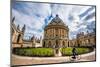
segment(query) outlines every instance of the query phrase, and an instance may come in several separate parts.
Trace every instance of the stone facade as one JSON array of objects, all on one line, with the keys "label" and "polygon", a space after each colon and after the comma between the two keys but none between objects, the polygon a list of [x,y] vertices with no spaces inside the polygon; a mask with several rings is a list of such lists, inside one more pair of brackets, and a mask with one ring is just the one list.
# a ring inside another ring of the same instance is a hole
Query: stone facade
[{"label": "stone facade", "polygon": [[56,17],[52,19],[52,20],[44,29],[44,37],[42,45],[43,43],[43,47],[57,48],[62,47],[89,47],[97,45],[96,44],[96,36],[95,31],[94,31],[90,33],[87,32],[87,34],[85,34],[82,32],[76,35],[76,38],[70,40],[69,37],[69,30],[70,30],[59,17],[57,14]]},{"label": "stone facade", "polygon": [[23,39],[26,26],[24,25],[21,30],[18,24],[17,28],[14,22],[15,18],[12,19],[11,28],[12,43],[12,47],[46,47],[53,48],[57,49],[57,52],[59,48],[64,47],[89,47],[94,46],[95,48],[96,42],[96,38],[95,29],[93,32],[85,34],[82,32],[77,34],[76,37],[76,38],[70,40],[69,37],[69,30],[70,30],[59,17],[57,14],[56,17],[52,19],[50,23],[44,28],[44,37],[42,41],[42,38],[38,39],[34,37],[36,36],[34,36],[29,40],[25,40]]},{"label": "stone facade", "polygon": [[52,20],[44,29],[44,36],[43,43],[43,47],[48,47],[52,48],[61,47],[67,47],[68,46],[69,34],[69,30],[68,25],[67,27],[61,19],[60,19],[58,15],[55,15],[57,16],[53,19]]},{"label": "stone facade", "polygon": [[42,40],[40,36],[40,39],[37,38],[33,35],[30,39],[26,40],[22,38],[24,38],[24,35],[26,27],[25,24],[22,28],[21,30],[18,24],[18,26],[15,25],[15,18],[13,18],[12,21],[11,26],[11,30],[12,42],[12,46],[13,48],[18,47],[42,47]]},{"label": "stone facade", "polygon": [[52,19],[52,20],[44,29],[44,38],[42,44],[43,42],[43,47],[52,48],[54,49],[54,52],[55,56],[61,56],[62,55],[60,51],[60,48],[64,47],[68,47],[69,43],[68,45],[69,37],[69,30],[68,25],[67,27],[61,19],[60,19],[58,15],[56,15],[56,17]]},{"label": "stone facade", "polygon": [[85,34],[82,32],[78,34],[77,35],[76,39],[69,40],[70,42],[70,46],[81,47],[90,47],[94,46],[95,48],[96,42],[96,38],[95,31],[90,33]]},{"label": "stone facade", "polygon": [[[79,36],[78,39],[79,43],[78,41],[79,46],[94,46],[96,45],[96,37],[95,32],[90,32],[92,33],[89,33],[85,35],[84,36],[84,32],[83,34],[83,38],[81,38],[82,36]],[[81,39],[82,39],[82,40],[81,41]],[[81,44],[82,45],[80,45],[80,44]]]},{"label": "stone facade", "polygon": [[23,39],[25,28],[25,24],[21,30],[20,29],[19,24],[16,28],[16,25],[14,23],[15,18],[12,19],[11,27],[11,31],[12,41],[12,45],[13,43],[12,47],[22,47],[23,45]]}]

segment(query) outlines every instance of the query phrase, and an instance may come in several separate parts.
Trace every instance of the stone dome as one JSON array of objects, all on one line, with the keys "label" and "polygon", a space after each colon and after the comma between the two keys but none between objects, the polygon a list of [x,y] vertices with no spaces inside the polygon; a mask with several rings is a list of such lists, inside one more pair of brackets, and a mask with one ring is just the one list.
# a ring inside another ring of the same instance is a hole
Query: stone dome
[{"label": "stone dome", "polygon": [[68,25],[67,27],[65,23],[64,25],[64,23],[60,17],[58,16],[60,15],[56,15],[56,17],[54,17],[51,21],[45,28],[46,29],[50,27],[55,27],[53,26],[58,27],[58,26],[61,27],[68,29]]},{"label": "stone dome", "polygon": [[56,15],[56,17],[52,19],[52,21],[47,25],[61,25],[65,26],[64,22],[60,19],[58,15]]},{"label": "stone dome", "polygon": [[[44,28],[44,34],[43,43],[43,47],[46,47],[53,48],[57,49],[58,52],[59,49],[61,47],[67,47],[68,46],[69,34],[69,30],[68,25],[67,27],[61,19],[60,19],[58,15],[56,15],[56,17],[52,19],[50,23]],[[56,53],[58,54],[59,52]]]}]

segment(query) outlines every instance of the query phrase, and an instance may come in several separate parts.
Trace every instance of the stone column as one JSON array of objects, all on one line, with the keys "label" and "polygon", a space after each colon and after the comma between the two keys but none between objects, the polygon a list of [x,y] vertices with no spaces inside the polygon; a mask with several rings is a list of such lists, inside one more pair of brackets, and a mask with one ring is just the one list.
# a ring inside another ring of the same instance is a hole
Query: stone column
[{"label": "stone column", "polygon": [[62,28],[61,30],[61,38],[62,36]]}]

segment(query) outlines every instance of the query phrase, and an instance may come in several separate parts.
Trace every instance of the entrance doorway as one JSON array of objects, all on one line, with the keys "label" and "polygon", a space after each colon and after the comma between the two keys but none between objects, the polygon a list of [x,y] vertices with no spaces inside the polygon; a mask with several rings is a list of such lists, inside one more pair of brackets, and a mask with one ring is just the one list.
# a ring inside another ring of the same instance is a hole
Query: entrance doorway
[{"label": "entrance doorway", "polygon": [[54,48],[55,52],[55,56],[61,56],[60,48],[59,44],[60,45],[58,42],[58,40],[56,40],[55,45],[55,50]]}]

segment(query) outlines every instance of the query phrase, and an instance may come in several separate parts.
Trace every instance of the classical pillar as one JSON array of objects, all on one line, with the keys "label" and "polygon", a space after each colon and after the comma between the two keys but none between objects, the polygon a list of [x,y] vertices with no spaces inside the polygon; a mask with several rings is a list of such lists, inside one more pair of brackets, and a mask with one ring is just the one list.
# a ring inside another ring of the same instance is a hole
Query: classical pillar
[{"label": "classical pillar", "polygon": [[61,38],[62,36],[62,28],[61,30]]},{"label": "classical pillar", "polygon": [[52,35],[54,38],[54,29],[52,29]]},{"label": "classical pillar", "polygon": [[51,29],[51,37],[53,37],[53,29]]},{"label": "classical pillar", "polygon": [[65,39],[65,30],[63,30],[63,35]]},{"label": "classical pillar", "polygon": [[59,35],[61,38],[61,29],[59,29],[60,33]]}]

